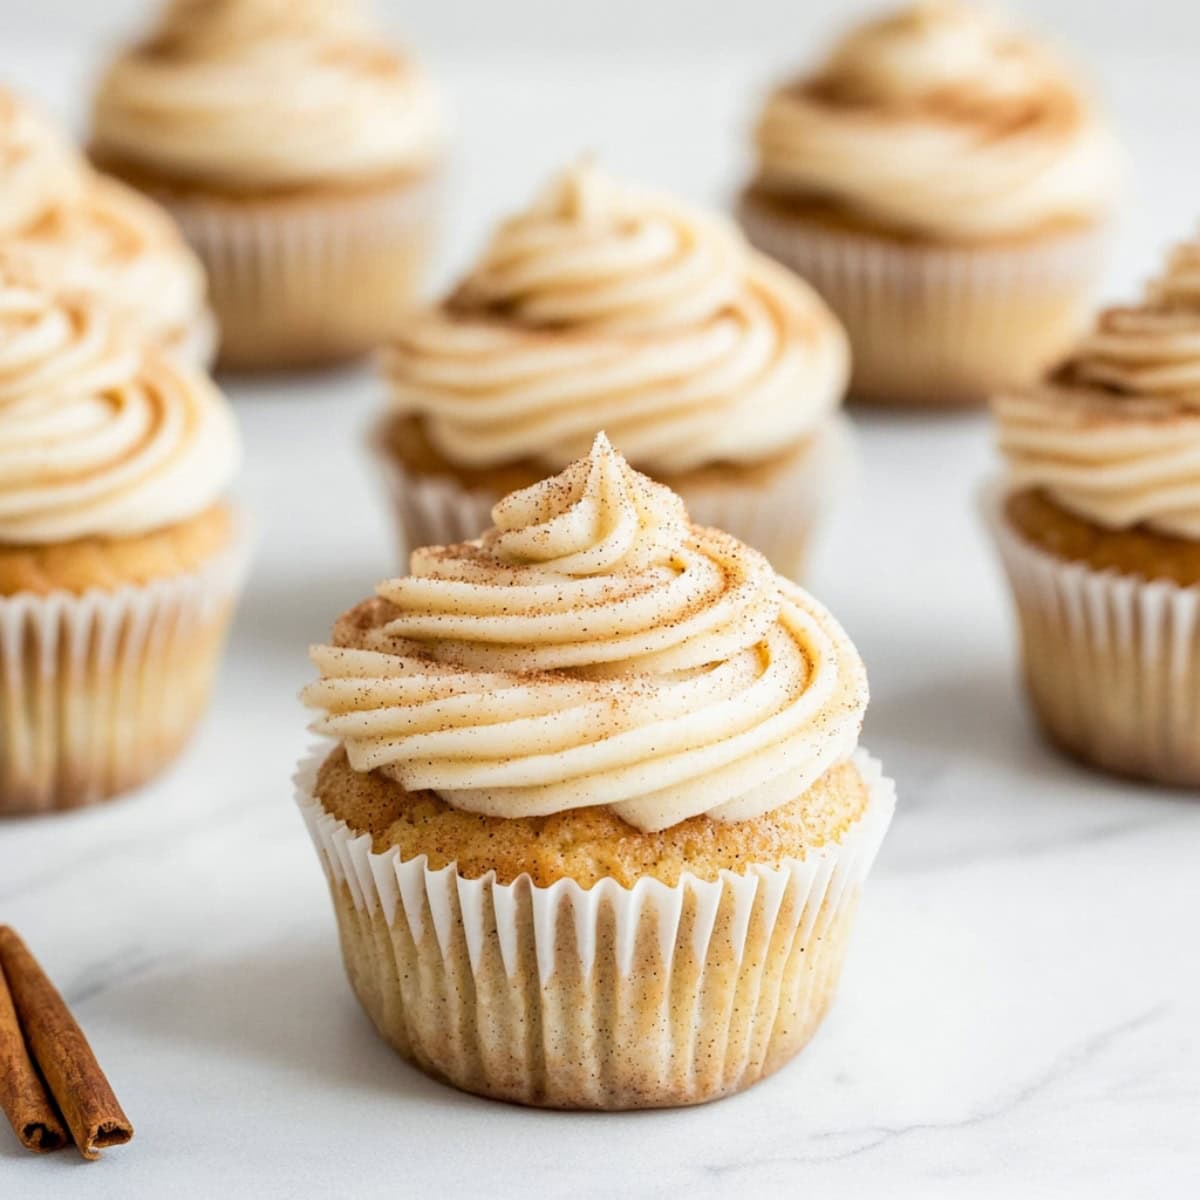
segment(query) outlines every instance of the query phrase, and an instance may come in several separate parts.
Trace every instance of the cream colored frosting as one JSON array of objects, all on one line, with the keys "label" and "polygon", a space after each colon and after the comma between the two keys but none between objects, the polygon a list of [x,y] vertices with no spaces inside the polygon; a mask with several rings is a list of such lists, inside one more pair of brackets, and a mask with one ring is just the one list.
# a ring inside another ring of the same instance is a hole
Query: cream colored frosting
[{"label": "cream colored frosting", "polygon": [[848,353],[844,332],[824,304],[805,283],[750,249],[730,224],[665,198],[614,182],[586,163],[558,177],[529,210],[501,224],[477,265],[447,302],[411,316],[386,357],[395,410],[420,415],[434,444],[450,461],[469,466],[495,465],[529,458],[555,470],[585,453],[597,427],[606,427],[635,465],[661,474],[719,461],[756,461],[816,432],[840,401],[847,379]]},{"label": "cream colored frosting", "polygon": [[1015,487],[1041,487],[1063,507],[1106,528],[1127,528],[1142,524],[1165,534],[1200,540],[1200,243],[1190,243],[1175,250],[1162,277],[1151,283],[1142,305],[1106,310],[1069,359],[1056,372],[1046,386],[1030,394],[999,397],[995,402],[1000,438]]},{"label": "cream colored frosting", "polygon": [[206,378],[126,338],[98,306],[0,283],[0,542],[11,544],[53,543],[91,536],[131,537],[199,515],[221,497],[233,474],[239,457],[239,441],[230,408]]},{"label": "cream colored frosting", "polygon": [[756,131],[760,185],[770,191],[826,200],[886,227],[938,238],[970,240],[1019,235],[1052,223],[1091,221],[1106,214],[1119,186],[1120,158],[1110,133],[1080,86],[1054,56],[1021,36],[989,12],[954,0],[926,0],[860,27],[845,38],[815,75],[781,87],[770,96]]},{"label": "cream colored frosting", "polygon": [[378,619],[364,624],[350,615],[331,644],[312,651],[322,679],[305,689],[304,701],[324,712],[314,728],[343,742],[354,770],[382,770],[410,790],[431,789],[455,808],[507,818],[543,815],[591,805],[606,805],[639,830],[657,831],[702,813],[725,822],[750,819],[795,798],[855,748],[868,693],[860,656],[831,616],[801,589],[775,575],[763,557],[724,533],[691,525],[682,502],[672,491],[631,470],[601,434],[586,457],[552,478],[505,498],[492,510],[495,526],[474,543],[415,551],[410,576],[380,585]]},{"label": "cream colored frosting", "polygon": [[33,223],[50,207],[77,197],[83,188],[86,170],[83,163],[63,133],[31,107],[7,90],[0,87],[0,237],[7,237]]},{"label": "cream colored frosting", "polygon": [[173,177],[241,187],[285,187],[363,179],[428,168],[439,151],[442,134],[440,104],[431,83],[414,63],[376,42],[372,28],[355,0],[174,0],[153,38],[120,57],[104,76],[94,107],[94,140],[99,152]]},{"label": "cream colored frosting", "polygon": [[20,233],[0,243],[0,276],[23,281],[35,289],[99,299],[118,317],[128,322],[136,334],[167,345],[196,327],[206,313],[206,283],[203,268],[162,209],[133,190],[112,179],[93,175],[73,203],[55,205]]}]

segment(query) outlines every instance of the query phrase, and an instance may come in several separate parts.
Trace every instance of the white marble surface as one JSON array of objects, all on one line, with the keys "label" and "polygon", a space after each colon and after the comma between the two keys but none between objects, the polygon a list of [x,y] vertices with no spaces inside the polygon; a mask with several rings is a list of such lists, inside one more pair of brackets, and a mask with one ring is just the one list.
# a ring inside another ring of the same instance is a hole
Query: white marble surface
[{"label": "white marble surface", "polygon": [[[0,825],[0,917],[25,933],[76,1008],[138,1128],[135,1143],[95,1164],[29,1157],[0,1129],[0,1196],[32,1200],[77,1195],[104,1200],[456,1195],[690,1196],[799,1194],[897,1197],[1194,1196],[1200,1183],[1200,968],[1192,919],[1200,899],[1200,805],[1192,798],[1110,781],[1058,759],[1034,736],[1014,684],[1012,630],[998,571],[980,529],[972,497],[992,463],[984,419],[858,417],[861,478],[838,512],[810,581],[859,641],[874,680],[866,741],[900,782],[901,808],[866,897],[837,1007],[811,1047],[794,1065],[748,1094],[701,1110],[609,1116],[534,1113],[481,1101],[428,1082],[379,1044],[343,982],[324,885],[291,800],[288,776],[307,739],[295,692],[308,675],[303,647],[394,565],[389,533],[360,442],[379,389],[366,371],[231,386],[249,446],[240,493],[257,522],[261,546],[210,720],[170,777],[123,803],[75,817]],[[459,61],[441,64],[459,104],[462,149],[449,202],[446,265],[464,260],[490,213],[526,194],[541,171],[588,144],[621,170],[717,201],[738,177],[737,129],[762,67],[739,58],[646,58]],[[1147,271],[1156,246],[1186,230],[1200,210],[1191,64],[1169,57],[1104,62],[1120,121],[1136,142],[1137,201],[1114,272],[1114,288]],[[82,57],[77,51],[0,48],[0,72],[69,109]]]}]

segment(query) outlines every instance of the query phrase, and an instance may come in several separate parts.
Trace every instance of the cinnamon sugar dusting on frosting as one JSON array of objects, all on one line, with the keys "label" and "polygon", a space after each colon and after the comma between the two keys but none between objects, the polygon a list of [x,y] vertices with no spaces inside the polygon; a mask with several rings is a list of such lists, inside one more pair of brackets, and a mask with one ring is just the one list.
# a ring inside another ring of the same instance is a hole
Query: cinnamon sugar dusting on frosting
[{"label": "cinnamon sugar dusting on frosting", "polygon": [[461,466],[485,468],[532,458],[555,470],[584,455],[596,428],[607,427],[636,465],[663,475],[717,462],[752,462],[771,457],[820,429],[842,398],[848,371],[846,336],[824,303],[799,279],[751,249],[732,224],[640,188],[617,182],[586,162],[555,177],[528,209],[501,223],[473,268],[446,301],[407,318],[387,355],[394,410],[419,416],[437,451]]},{"label": "cinnamon sugar dusting on frosting", "polygon": [[221,498],[240,455],[237,431],[227,404],[208,379],[129,338],[98,307],[84,300],[55,298],[26,286],[0,281],[0,541],[12,545],[38,545],[91,537],[127,537],[161,529],[199,514]]},{"label": "cinnamon sugar dusting on frosting", "polygon": [[1098,315],[1093,328],[1055,374],[1056,380],[1068,385],[1092,386],[1106,389],[1117,395],[1148,400],[1163,399],[1187,409],[1200,410],[1200,243],[1191,240],[1173,249],[1162,274],[1148,284],[1141,304],[1108,308]]},{"label": "cinnamon sugar dusting on frosting", "polygon": [[1057,57],[987,10],[954,0],[913,4],[852,29],[813,73],[783,85],[770,96],[756,131],[760,186],[769,191],[818,197],[885,226],[935,237],[967,239],[1019,235],[1059,221],[1092,221],[1112,204],[1119,174],[1119,155],[1084,89]]},{"label": "cinnamon sugar dusting on frosting", "polygon": [[1043,387],[1027,394],[1000,396],[995,401],[1001,444],[1016,486],[1041,488],[1067,511],[1108,529],[1142,526],[1162,534],[1200,541],[1200,243],[1190,242],[1173,250],[1162,275],[1150,283],[1140,304],[1105,309],[1071,355],[1052,374]]},{"label": "cinnamon sugar dusting on frosting", "polygon": [[412,790],[430,788],[455,807],[496,816],[533,816],[604,803],[638,829],[660,829],[702,813],[723,820],[744,820],[793,799],[854,748],[866,701],[866,681],[858,655],[832,618],[803,591],[775,576],[763,556],[718,531],[693,526],[674,493],[632,470],[600,434],[589,456],[554,478],[507,497],[494,508],[495,526],[474,543],[415,551],[410,576],[379,585],[377,597],[339,621],[333,644],[313,651],[322,679],[305,690],[305,701],[325,712],[314,728],[342,740],[355,770],[383,770]]},{"label": "cinnamon sugar dusting on frosting", "polygon": [[96,100],[93,141],[102,154],[172,178],[248,189],[293,187],[426,171],[441,153],[443,126],[439,96],[417,64],[382,41],[362,5],[353,0],[173,0],[148,38],[119,57],[103,77]]}]

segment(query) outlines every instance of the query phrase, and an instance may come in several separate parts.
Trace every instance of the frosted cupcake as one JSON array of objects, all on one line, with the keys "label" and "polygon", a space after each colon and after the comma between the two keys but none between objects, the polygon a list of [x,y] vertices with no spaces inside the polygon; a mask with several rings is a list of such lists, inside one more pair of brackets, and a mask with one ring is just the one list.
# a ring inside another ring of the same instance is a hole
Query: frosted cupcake
[{"label": "frosted cupcake", "polygon": [[0,177],[4,185],[0,208],[0,275],[9,280],[23,279],[32,289],[99,300],[139,338],[152,341],[198,365],[208,364],[215,351],[216,329],[206,303],[206,285],[201,265],[162,210],[114,180],[96,175],[61,132],[12,94],[0,88]]},{"label": "frosted cupcake", "polygon": [[153,35],[118,58],[101,81],[94,108],[92,155],[102,166],[155,196],[169,208],[204,261],[222,334],[221,365],[252,368],[304,365],[356,355],[379,343],[393,330],[396,314],[410,301],[428,256],[434,203],[433,177],[442,145],[437,97],[423,73],[408,59],[382,45],[355,0],[173,0]]},{"label": "frosted cupcake", "polygon": [[557,177],[530,208],[500,225],[477,263],[445,301],[409,316],[385,356],[392,405],[376,436],[408,546],[459,541],[482,532],[495,501],[584,455],[598,427],[606,427],[634,464],[679,492],[697,521],[726,529],[759,549],[785,574],[796,575],[841,449],[837,413],[849,368],[845,334],[825,306],[800,279],[753,251],[725,221],[640,189],[615,182],[585,163]]},{"label": "frosted cupcake", "polygon": [[409,576],[388,582],[337,622],[332,643],[312,651],[321,676],[304,698],[323,713],[315,728],[337,740],[300,772],[299,800],[327,872],[351,984],[384,1039],[425,1072],[480,1095],[548,1107],[618,1109],[700,1103],[742,1090],[784,1064],[808,1042],[832,999],[860,891],[891,817],[895,794],[875,763],[855,749],[868,690],[860,657],[829,613],[757,554],[724,533],[692,524],[679,497],[629,468],[600,435],[586,459],[496,504],[493,527],[473,542],[415,551]]},{"label": "frosted cupcake", "polygon": [[1105,238],[1119,179],[1119,154],[1090,98],[1061,62],[989,13],[952,0],[928,0],[875,20],[849,33],[815,71],[781,87],[769,97],[756,129],[758,173],[741,199],[740,216],[751,242],[808,278],[844,321],[855,355],[852,393],[871,400],[919,405],[951,405],[981,401],[995,389],[1029,383],[1067,348],[1083,325],[1102,263]]},{"label": "frosted cupcake", "polygon": [[243,553],[235,517],[221,498],[238,460],[238,438],[228,406],[208,381],[160,350],[133,343],[100,307],[0,283],[0,679],[0,815],[77,807],[124,791],[156,775],[181,747],[202,712],[235,597]]},{"label": "frosted cupcake", "polygon": [[1001,394],[995,403],[1000,443],[1008,464],[1008,480],[991,502],[993,520],[1015,596],[1024,644],[1025,675],[1032,702],[1048,734],[1065,749],[1101,767],[1166,783],[1200,786],[1200,242],[1179,247],[1140,305],[1106,310],[1069,358],[1037,389]]}]

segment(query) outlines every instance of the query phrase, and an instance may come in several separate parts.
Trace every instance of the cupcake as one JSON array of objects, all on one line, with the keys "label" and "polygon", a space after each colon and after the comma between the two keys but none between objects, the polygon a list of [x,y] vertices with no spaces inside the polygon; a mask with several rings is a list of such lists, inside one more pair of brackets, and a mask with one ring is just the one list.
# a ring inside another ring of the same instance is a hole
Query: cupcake
[{"label": "cupcake", "polygon": [[237,520],[221,498],[238,459],[238,439],[229,408],[207,379],[159,349],[136,342],[97,305],[0,283],[0,679],[0,815],[73,808],[112,796],[156,775],[181,747],[202,712],[235,597],[243,554]]},{"label": "cupcake", "polygon": [[204,262],[222,334],[221,365],[238,368],[304,366],[354,356],[385,340],[418,284],[428,256],[435,197],[433,182],[442,140],[438,102],[428,80],[410,60],[380,44],[355,0],[172,0],[153,35],[120,56],[103,76],[94,105],[92,153],[98,164],[165,203]]},{"label": "cupcake", "polygon": [[765,552],[780,572],[798,575],[809,535],[839,462],[841,427],[836,417],[849,367],[845,334],[825,306],[800,279],[749,248],[730,224],[657,195],[612,181],[587,162],[558,176],[530,208],[500,225],[475,266],[443,302],[409,315],[385,354],[391,406],[375,435],[407,546],[462,541],[483,531],[496,501],[585,455],[597,428],[606,427],[634,464],[680,493],[697,522],[723,528]]},{"label": "cupcake", "polygon": [[330,884],[349,981],[381,1035],[406,1059],[433,1076],[480,1095],[546,1107],[620,1110],[700,1103],[742,1090],[786,1063],[812,1037],[833,996],[859,895],[895,806],[893,787],[856,745],[868,691],[860,656],[831,616],[803,590],[776,575],[762,556],[724,533],[692,524],[679,497],[629,468],[601,434],[585,459],[495,505],[494,526],[474,541],[415,551],[409,576],[388,582],[337,621],[331,643],[312,651],[321,678],[306,689],[304,700],[322,713],[314,728],[333,739],[298,775],[299,800]]},{"label": "cupcake", "polygon": [[11,93],[0,88],[0,171],[5,185],[0,206],[0,278],[24,281],[31,289],[101,301],[116,318],[128,324],[131,337],[154,342],[198,365],[207,365],[215,354],[216,328],[207,306],[204,270],[161,208],[114,180],[97,175],[59,131]]},{"label": "cupcake", "polygon": [[985,11],[951,0],[925,0],[849,32],[817,70],[781,87],[769,97],[756,128],[757,174],[740,199],[740,217],[751,242],[809,279],[847,325],[854,354],[853,395],[887,404],[946,406],[983,401],[995,389],[1027,385],[1067,349],[1084,324],[1102,263],[1105,237],[1120,175],[1116,145],[1085,92],[1059,60]]},{"label": "cupcake", "polygon": [[1079,758],[1120,774],[1191,787],[1200,786],[1200,241],[1179,248],[1139,305],[1107,309],[1074,351],[1039,387],[1000,394],[995,403],[1000,445],[1007,462],[1007,479],[989,498],[990,513],[1014,595],[1023,639],[1025,680],[1035,711],[1052,740]]}]

